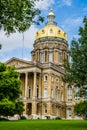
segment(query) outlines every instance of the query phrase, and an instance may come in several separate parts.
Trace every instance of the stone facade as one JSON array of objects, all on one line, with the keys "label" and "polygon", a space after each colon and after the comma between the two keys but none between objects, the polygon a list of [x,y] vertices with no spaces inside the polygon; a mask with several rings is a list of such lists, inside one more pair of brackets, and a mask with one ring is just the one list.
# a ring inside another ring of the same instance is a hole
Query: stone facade
[{"label": "stone facade", "polygon": [[46,26],[36,33],[36,38],[34,44],[34,48],[32,52],[31,53],[32,57],[32,61],[26,61],[21,59],[15,58],[10,59],[5,63],[8,65],[15,65],[15,66],[17,70],[20,74],[21,86],[22,91],[22,95],[20,95],[20,100],[24,101],[25,107],[24,115],[27,115],[28,118],[33,118],[35,119],[40,118],[42,119],[60,117],[64,119],[72,119],[77,118],[74,113],[73,105],[80,100],[79,94],[76,98],[76,92],[78,91],[78,87],[77,90],[72,86],[73,87],[66,85],[68,84],[63,83],[61,76],[65,74],[65,72],[63,66],[63,61],[65,58],[69,59],[68,48],[67,37],[65,32],[58,27],[54,21],[55,16],[51,8],[49,15],[48,13],[48,21],[46,25]]}]

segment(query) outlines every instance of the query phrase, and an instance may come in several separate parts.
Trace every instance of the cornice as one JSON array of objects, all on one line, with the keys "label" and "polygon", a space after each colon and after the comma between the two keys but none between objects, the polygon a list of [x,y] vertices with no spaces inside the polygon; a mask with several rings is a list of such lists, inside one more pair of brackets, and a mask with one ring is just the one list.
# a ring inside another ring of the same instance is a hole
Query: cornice
[{"label": "cornice", "polygon": [[58,37],[48,36],[46,37],[40,38],[36,40],[35,39],[34,45],[39,43],[40,41],[40,43],[43,42],[54,41],[57,42],[55,41],[60,42],[67,44],[68,44],[66,40],[62,38]]}]

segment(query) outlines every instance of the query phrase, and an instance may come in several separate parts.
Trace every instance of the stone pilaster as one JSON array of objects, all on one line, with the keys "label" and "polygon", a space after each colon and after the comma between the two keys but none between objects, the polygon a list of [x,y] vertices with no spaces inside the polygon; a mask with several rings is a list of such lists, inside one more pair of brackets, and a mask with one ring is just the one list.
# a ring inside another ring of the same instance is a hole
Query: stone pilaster
[{"label": "stone pilaster", "polygon": [[28,103],[24,102],[24,110],[23,114],[26,114],[27,112],[27,104]]},{"label": "stone pilaster", "polygon": [[36,115],[37,113],[37,103],[36,102],[32,102],[32,115]]},{"label": "stone pilaster", "polygon": [[27,97],[27,93],[28,81],[28,73],[25,73],[25,99]]},{"label": "stone pilaster", "polygon": [[50,115],[52,114],[52,105],[49,101],[49,103],[47,103],[47,114]]},{"label": "stone pilaster", "polygon": [[48,77],[48,97],[51,98],[51,74],[49,74]]},{"label": "stone pilaster", "polygon": [[33,98],[37,97],[36,96],[36,88],[37,84],[36,83],[37,78],[37,74],[38,73],[34,72],[34,80],[33,93]]},{"label": "stone pilaster", "polygon": [[39,79],[39,98],[43,97],[42,96],[42,74],[40,74]]}]

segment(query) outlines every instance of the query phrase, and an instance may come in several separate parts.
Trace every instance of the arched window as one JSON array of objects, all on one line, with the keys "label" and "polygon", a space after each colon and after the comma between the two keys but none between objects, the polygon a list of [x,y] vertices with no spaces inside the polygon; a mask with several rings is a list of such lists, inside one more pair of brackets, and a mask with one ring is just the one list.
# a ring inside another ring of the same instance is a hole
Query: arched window
[{"label": "arched window", "polygon": [[44,76],[44,81],[47,81],[48,79],[47,75]]},{"label": "arched window", "polygon": [[68,118],[72,116],[72,112],[71,108],[68,108],[67,111],[67,116]]},{"label": "arched window", "polygon": [[75,100],[79,100],[80,98],[80,92],[79,94],[80,90],[80,89],[77,85],[75,88]]},{"label": "arched window", "polygon": [[72,87],[70,86],[68,86],[68,101],[72,101]]}]

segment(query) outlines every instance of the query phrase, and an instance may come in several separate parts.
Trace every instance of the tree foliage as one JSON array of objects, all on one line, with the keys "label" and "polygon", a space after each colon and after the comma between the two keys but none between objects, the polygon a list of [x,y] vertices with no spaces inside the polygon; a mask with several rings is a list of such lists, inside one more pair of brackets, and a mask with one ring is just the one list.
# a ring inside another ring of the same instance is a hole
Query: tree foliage
[{"label": "tree foliage", "polygon": [[18,80],[19,73],[17,72],[16,71],[14,67],[12,66],[6,66],[5,64],[1,63],[0,64],[0,115],[7,116],[11,116],[15,114],[19,114],[20,115],[24,110],[23,106],[24,106],[23,102],[18,101],[18,99],[21,93],[20,87],[21,83],[19,79]]},{"label": "tree foliage", "polygon": [[[65,62],[64,66],[66,74],[63,77],[63,81],[67,83],[72,84],[79,87],[83,87],[81,89],[83,93],[85,92],[87,94],[87,17],[84,17],[83,22],[83,27],[80,27],[79,30],[79,36],[78,40],[74,39],[72,40],[71,45],[69,52],[71,60],[72,61],[65,60]],[[85,89],[86,91],[84,91]]]},{"label": "tree foliage", "polygon": [[17,97],[18,99],[21,92],[20,87],[21,83],[19,79],[18,81],[18,74],[19,76],[18,72],[16,72],[14,67],[7,67],[5,64],[1,63],[0,64],[0,100],[5,99],[3,98],[8,98],[8,99],[13,101],[17,99]]},{"label": "tree foliage", "polygon": [[76,105],[74,107],[74,112],[75,110],[76,115],[80,116],[84,116],[82,117],[86,119],[87,117],[87,99],[86,101],[82,101],[78,103],[76,103]]},{"label": "tree foliage", "polygon": [[15,104],[16,110],[16,114],[19,114],[21,116],[24,110],[24,103],[21,101],[17,101]]},{"label": "tree foliage", "polygon": [[[35,7],[35,5],[36,1],[40,1],[38,0],[0,0],[0,29],[4,29],[4,31],[8,34],[18,31],[21,32],[23,32],[29,28],[32,23],[40,24],[39,23],[41,20],[43,23],[43,17],[40,16],[40,12],[41,13],[39,9]],[[37,20],[35,20],[35,16],[37,16]]]},{"label": "tree foliage", "polygon": [[1,102],[0,100],[0,115],[7,116],[13,116],[15,113],[15,103],[11,101],[10,101],[6,98],[4,98],[4,100],[3,98]]}]

